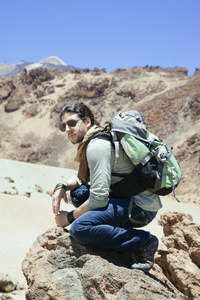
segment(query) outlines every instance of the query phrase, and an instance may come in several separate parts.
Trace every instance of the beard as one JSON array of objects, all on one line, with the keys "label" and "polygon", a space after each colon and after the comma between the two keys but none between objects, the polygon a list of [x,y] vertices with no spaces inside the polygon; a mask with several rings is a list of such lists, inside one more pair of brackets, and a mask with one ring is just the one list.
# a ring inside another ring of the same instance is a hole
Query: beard
[{"label": "beard", "polygon": [[85,134],[85,132],[84,132],[80,130],[79,129],[78,133],[72,133],[68,135],[69,138],[72,144],[76,144],[82,142],[84,138]]}]

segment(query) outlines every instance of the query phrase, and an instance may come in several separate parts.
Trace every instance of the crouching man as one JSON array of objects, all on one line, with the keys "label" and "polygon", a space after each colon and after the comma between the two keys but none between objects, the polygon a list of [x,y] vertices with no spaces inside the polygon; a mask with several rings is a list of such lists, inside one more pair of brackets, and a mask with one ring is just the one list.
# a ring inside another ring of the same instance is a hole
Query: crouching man
[{"label": "crouching man", "polygon": [[[116,173],[130,173],[134,167],[130,160],[126,157],[123,149],[120,149],[118,165],[113,176],[113,171],[115,156],[113,147],[109,139],[104,136],[96,134],[102,129],[95,120],[93,114],[89,108],[81,102],[68,104],[61,110],[60,117],[60,130],[67,133],[69,140],[74,144],[78,144],[77,154],[75,160],[79,162],[79,167],[78,174],[56,185],[53,196],[53,211],[57,226],[64,227],[71,224],[69,231],[72,237],[80,243],[98,247],[117,250],[123,252],[132,253],[136,254],[138,262],[131,265],[131,269],[137,269],[147,272],[152,268],[154,261],[154,255],[158,247],[158,239],[153,235],[146,231],[137,228],[146,225],[153,220],[156,215],[158,210],[162,207],[159,196],[145,190],[130,198],[123,198],[113,197],[110,188],[111,186],[121,180]],[[67,202],[66,190],[71,190],[71,198],[75,208],[73,211],[60,211],[60,203],[62,198]]]}]

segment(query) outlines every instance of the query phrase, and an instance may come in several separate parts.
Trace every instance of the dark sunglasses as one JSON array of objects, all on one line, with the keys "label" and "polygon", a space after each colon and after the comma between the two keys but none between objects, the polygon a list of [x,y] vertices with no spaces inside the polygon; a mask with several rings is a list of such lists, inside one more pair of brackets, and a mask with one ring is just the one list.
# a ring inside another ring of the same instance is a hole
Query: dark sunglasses
[{"label": "dark sunglasses", "polygon": [[70,127],[76,127],[77,124],[81,119],[76,120],[72,119],[70,120],[65,123],[63,123],[59,124],[59,127],[60,131],[64,132],[66,129],[66,125],[68,125]]}]

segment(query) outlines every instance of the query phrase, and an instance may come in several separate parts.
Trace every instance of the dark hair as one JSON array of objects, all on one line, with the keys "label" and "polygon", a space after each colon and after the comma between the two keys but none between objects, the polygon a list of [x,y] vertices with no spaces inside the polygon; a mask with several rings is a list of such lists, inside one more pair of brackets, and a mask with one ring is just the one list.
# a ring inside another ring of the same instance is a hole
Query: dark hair
[{"label": "dark hair", "polygon": [[83,120],[86,120],[86,118],[90,118],[92,127],[94,124],[98,125],[98,123],[94,118],[94,116],[92,112],[84,103],[80,102],[72,102],[74,103],[70,103],[63,107],[60,113],[60,120],[65,113],[69,112],[73,112],[77,114],[78,114],[79,118]]}]

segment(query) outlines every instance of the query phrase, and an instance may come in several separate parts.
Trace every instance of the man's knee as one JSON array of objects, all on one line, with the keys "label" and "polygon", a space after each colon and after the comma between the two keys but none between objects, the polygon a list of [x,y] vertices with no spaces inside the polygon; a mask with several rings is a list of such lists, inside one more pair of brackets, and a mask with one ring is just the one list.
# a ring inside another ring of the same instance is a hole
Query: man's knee
[{"label": "man's knee", "polygon": [[72,189],[70,193],[71,199],[71,200],[74,206],[77,207],[78,207],[84,203],[89,197],[90,191],[89,193],[90,186],[88,185],[81,185],[81,186],[73,190]]},{"label": "man's knee", "polygon": [[69,231],[71,236],[77,241],[82,244],[89,244],[89,234],[90,228],[89,224],[87,227],[84,223],[84,225],[80,222],[79,218],[73,222],[70,226],[70,227]]}]

